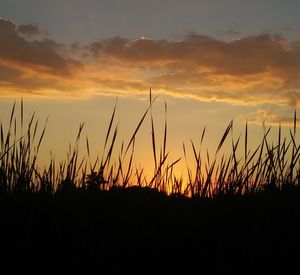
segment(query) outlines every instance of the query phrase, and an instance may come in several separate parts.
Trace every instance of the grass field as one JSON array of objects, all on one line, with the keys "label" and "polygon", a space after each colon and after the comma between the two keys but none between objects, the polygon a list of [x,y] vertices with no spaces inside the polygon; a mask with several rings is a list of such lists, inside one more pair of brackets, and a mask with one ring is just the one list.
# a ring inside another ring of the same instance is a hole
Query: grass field
[{"label": "grass field", "polygon": [[[16,103],[12,109],[8,129],[4,130],[4,126],[0,124],[0,191],[5,192],[48,192],[53,194],[58,191],[62,191],[95,189],[108,190],[133,186],[153,188],[162,192],[192,197],[201,197],[214,198],[224,195],[240,195],[255,194],[267,189],[280,189],[299,186],[300,180],[300,147],[296,139],[297,121],[296,110],[294,116],[294,124],[289,133],[288,137],[282,135],[281,125],[278,126],[278,137],[275,143],[268,140],[271,127],[263,126],[264,134],[260,144],[255,148],[248,148],[248,126],[246,121],[244,135],[236,140],[233,137],[233,120],[229,123],[223,134],[215,151],[210,153],[201,146],[205,137],[206,127],[201,133],[199,149],[192,140],[189,146],[183,143],[183,156],[175,161],[170,161],[167,146],[167,106],[165,102],[165,120],[162,147],[157,149],[157,138],[152,111],[154,100],[150,91],[149,107],[145,112],[128,142],[123,141],[120,149],[115,147],[118,134],[118,126],[115,122],[116,104],[113,110],[105,137],[102,154],[93,162],[90,157],[90,147],[88,138],[86,137],[86,152],[83,158],[79,160],[79,144],[84,124],[80,125],[74,146],[69,145],[68,152],[65,160],[57,163],[51,158],[47,167],[38,167],[38,153],[44,137],[46,126],[40,130],[38,122],[34,113],[29,121],[28,125],[24,125],[23,100],[20,105],[20,122],[15,116]],[[144,168],[136,167],[133,161],[135,150],[135,141],[141,126],[148,115],[151,120],[151,136],[154,168],[153,175],[144,175]],[[190,148],[192,153],[194,162],[193,167],[186,166],[187,178],[174,174],[174,168],[180,162],[184,162],[187,158],[187,152]],[[224,155],[221,150],[226,140],[231,144],[231,153]],[[241,155],[238,151],[245,152]]]},{"label": "grass field", "polygon": [[[289,138],[283,137],[279,125],[277,144],[267,141],[270,128],[266,128],[260,145],[256,148],[248,148],[248,128],[246,123],[243,140],[233,140],[231,133],[233,122],[229,123],[215,151],[209,154],[202,148],[197,148],[192,141],[190,146],[194,157],[194,167],[187,167],[187,180],[174,174],[173,169],[177,163],[186,157],[187,145],[183,144],[184,158],[169,162],[166,148],[167,138],[167,118],[165,124],[162,148],[155,148],[157,139],[152,113],[152,105],[155,100],[150,93],[149,105],[129,141],[120,148],[114,148],[118,130],[114,123],[116,106],[113,111],[105,137],[103,153],[94,163],[90,161],[89,142],[86,138],[86,158],[80,160],[78,149],[83,125],[80,125],[74,148],[70,147],[66,160],[58,164],[50,159],[48,167],[38,168],[38,154],[45,132],[45,128],[40,129],[34,114],[28,125],[24,125],[23,100],[20,105],[21,111],[20,124],[15,116],[16,103],[12,109],[8,130],[0,125],[0,206],[1,216],[0,239],[1,254],[12,260],[31,258],[33,262],[39,259],[47,264],[62,262],[68,258],[68,264],[73,267],[80,263],[98,264],[100,274],[117,273],[128,268],[132,271],[136,269],[143,274],[156,274],[162,272],[161,265],[175,271],[195,269],[197,273],[206,271],[239,269],[242,274],[250,270],[257,273],[257,268],[262,265],[270,271],[286,271],[298,261],[300,244],[300,169],[299,164],[300,148],[296,139],[296,112]],[[137,134],[147,115],[151,118],[152,147],[155,170],[151,177],[145,177],[143,170],[135,167],[133,161]],[[221,149],[226,139],[231,139],[232,149],[230,156],[221,154]],[[121,152],[117,160],[112,159],[113,151]],[[239,146],[243,147],[243,157],[236,154]],[[205,128],[201,136],[201,145],[205,135]]]}]

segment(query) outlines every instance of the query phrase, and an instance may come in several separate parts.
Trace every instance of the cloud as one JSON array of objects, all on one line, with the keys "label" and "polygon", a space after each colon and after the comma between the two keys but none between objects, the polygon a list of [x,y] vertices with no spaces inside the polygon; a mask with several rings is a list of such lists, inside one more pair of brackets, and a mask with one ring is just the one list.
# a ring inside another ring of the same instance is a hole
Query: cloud
[{"label": "cloud", "polygon": [[189,33],[179,41],[155,40],[148,37],[142,37],[134,39],[115,37],[108,39],[102,39],[85,44],[81,40],[68,45],[49,39],[33,39],[34,35],[39,33],[40,29],[33,25],[22,25],[18,26],[10,20],[0,18],[0,96],[11,94],[15,91],[24,91],[28,94],[46,96],[86,97],[101,93],[114,94],[126,94],[147,93],[150,87],[155,91],[162,93],[167,93],[177,97],[189,97],[204,101],[217,101],[235,104],[262,104],[271,102],[278,105],[293,106],[299,105],[300,99],[300,41],[291,43],[277,35],[263,35],[243,37],[229,41],[223,41],[195,33]]},{"label": "cloud", "polygon": [[31,24],[26,24],[28,25],[19,25],[17,29],[18,32],[26,37],[30,38],[34,36],[36,36],[42,33],[42,32],[39,26]]},{"label": "cloud", "polygon": [[15,25],[12,21],[0,18],[0,37],[1,41],[0,46],[0,62],[6,64],[6,66],[27,70],[32,70],[41,72],[47,74],[61,76],[67,76],[72,74],[72,72],[80,67],[80,63],[65,56],[60,53],[62,50],[62,45],[52,40],[47,39],[30,41],[20,36]]},{"label": "cloud", "polygon": [[143,38],[132,40],[124,39],[117,37],[92,43],[89,48],[94,57],[99,59],[104,58],[113,58],[131,63],[132,62],[146,63],[151,62],[155,63],[160,61],[162,64],[173,63],[179,63],[181,67],[192,66],[193,68],[202,67],[210,68],[214,73],[234,75],[245,75],[266,72],[272,68],[283,69],[287,69],[287,65],[294,65],[298,68],[300,62],[292,58],[295,53],[292,49],[288,51],[284,50],[285,42],[283,39],[266,35],[262,35],[254,37],[248,37],[227,42],[220,41],[206,36],[190,33],[181,41],[172,42],[163,40],[153,40],[149,38]]},{"label": "cloud", "polygon": [[[278,35],[264,35],[245,37],[227,42],[221,41],[205,36],[194,33],[190,33],[181,41],[153,40],[149,38],[143,38],[132,40],[116,37],[112,39],[100,40],[92,43],[85,48],[99,63],[112,62],[118,63],[122,66],[140,68],[141,72],[145,67],[152,74],[146,82],[157,84],[170,88],[174,86],[194,90],[194,94],[202,98],[206,91],[211,90],[216,99],[223,99],[224,94],[232,92],[236,101],[244,101],[244,98],[251,98],[255,93],[258,102],[266,100],[275,99],[281,104],[289,104],[295,106],[299,104],[300,92],[300,46],[296,43],[289,43]],[[263,96],[259,97],[258,89]]]},{"label": "cloud", "polygon": [[[249,123],[261,125],[264,124],[277,126],[280,125],[287,126],[291,127],[294,126],[294,116],[293,114],[289,116],[280,114],[277,112],[269,108],[270,109],[264,109],[260,108],[250,115],[250,119],[248,121]],[[300,120],[300,118],[296,117],[296,122],[298,127],[299,126]]]}]

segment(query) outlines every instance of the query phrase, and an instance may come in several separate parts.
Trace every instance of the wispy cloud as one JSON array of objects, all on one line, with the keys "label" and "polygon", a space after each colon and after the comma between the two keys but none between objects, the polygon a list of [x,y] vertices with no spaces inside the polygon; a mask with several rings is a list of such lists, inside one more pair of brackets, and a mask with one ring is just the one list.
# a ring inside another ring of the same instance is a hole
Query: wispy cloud
[{"label": "wispy cloud", "polygon": [[63,45],[51,40],[46,39],[29,41],[19,35],[15,25],[12,21],[0,19],[0,35],[1,39],[0,48],[0,59],[2,64],[12,67],[37,71],[48,74],[57,75],[68,75],[76,68],[80,67],[79,63],[62,55],[58,52],[63,51]]},{"label": "wispy cloud", "polygon": [[39,26],[32,24],[28,24],[24,25],[20,25],[17,27],[17,31],[21,34],[29,38],[42,34],[42,31]]},{"label": "wispy cloud", "polygon": [[225,101],[243,104],[254,104],[272,101],[279,104],[297,106],[300,96],[300,79],[299,75],[300,69],[300,46],[296,43],[290,44],[278,35],[264,35],[242,38],[227,42],[219,41],[212,38],[193,33],[189,33],[182,41],[153,40],[149,38],[142,38],[131,40],[118,37],[94,42],[86,46],[87,51],[99,64],[103,63],[118,64],[118,66],[137,71],[141,75],[140,82],[180,95],[191,96],[201,99]]},{"label": "wispy cloud", "polygon": [[[293,126],[295,121],[294,118],[293,114],[289,115],[280,114],[274,110],[270,109],[265,109],[259,108],[254,113],[253,112],[248,120],[249,124],[250,123],[261,125],[264,123],[268,125],[273,125],[278,126],[279,124],[285,126]],[[300,124],[300,120],[297,116],[296,121],[296,122],[299,127]]]},{"label": "wispy cloud", "polygon": [[[10,20],[0,19],[0,90],[2,95],[9,91],[24,89],[28,92],[48,96],[52,93],[70,97],[84,97],[99,93],[134,93],[147,92],[150,86],[156,91],[169,93],[175,96],[196,98],[200,100],[210,100],[230,102],[236,104],[257,104],[266,103],[271,101],[275,104],[297,106],[300,101],[300,43],[290,43],[278,35],[264,35],[244,37],[227,42],[218,40],[195,33],[189,33],[180,41],[155,40],[145,37],[134,39],[116,37],[109,39],[101,39],[85,45],[79,41],[68,46],[49,39],[32,39],[35,34],[40,34],[40,29],[32,25],[17,26]],[[26,31],[30,38],[25,36]]]}]

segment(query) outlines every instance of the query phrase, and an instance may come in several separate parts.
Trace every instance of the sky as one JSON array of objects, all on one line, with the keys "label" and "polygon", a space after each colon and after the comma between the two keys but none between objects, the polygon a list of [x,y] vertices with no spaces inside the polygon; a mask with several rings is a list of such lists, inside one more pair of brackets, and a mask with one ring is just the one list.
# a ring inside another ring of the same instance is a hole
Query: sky
[{"label": "sky", "polygon": [[[288,129],[292,124],[294,111],[298,109],[300,101],[300,2],[295,0],[280,1],[276,0],[181,0],[150,1],[140,0],[110,0],[104,1],[54,0],[50,1],[36,0],[0,0],[0,118],[3,124],[7,124],[13,101],[24,97],[26,115],[28,119],[34,111],[43,122],[48,116],[47,133],[41,155],[41,163],[45,162],[51,150],[59,160],[65,155],[68,143],[74,141],[80,123],[85,122],[85,134],[89,136],[96,155],[104,141],[105,133],[117,96],[118,116],[120,127],[120,144],[122,139],[128,140],[148,106],[149,88],[158,99],[154,107],[158,135],[162,136],[165,115],[164,102],[168,104],[168,145],[174,159],[182,156],[182,142],[190,143],[190,139],[199,140],[203,126],[207,127],[207,147],[213,151],[229,122],[234,119],[237,136],[242,133],[247,119],[253,134],[253,144],[258,143],[262,133],[262,122],[275,126],[280,123]],[[151,130],[149,120],[139,134],[137,145],[137,162],[149,167],[151,148]]]}]

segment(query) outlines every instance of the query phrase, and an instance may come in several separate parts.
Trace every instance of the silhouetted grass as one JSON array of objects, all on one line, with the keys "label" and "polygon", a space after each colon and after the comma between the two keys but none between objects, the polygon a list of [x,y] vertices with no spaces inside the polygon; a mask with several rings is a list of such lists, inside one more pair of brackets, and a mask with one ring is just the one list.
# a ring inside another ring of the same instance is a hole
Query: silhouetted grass
[{"label": "silhouetted grass", "polygon": [[[221,149],[233,130],[233,120],[226,128],[214,153],[205,152],[202,148],[206,129],[203,129],[199,149],[192,140],[191,146],[195,167],[187,167],[187,180],[174,174],[174,166],[182,159],[180,158],[170,163],[167,147],[167,106],[165,102],[165,122],[162,146],[158,151],[157,146],[155,128],[152,111],[152,106],[155,100],[150,92],[149,108],[145,111],[128,143],[123,142],[120,149],[116,149],[115,141],[118,135],[118,127],[115,123],[116,104],[115,104],[105,137],[102,156],[97,158],[95,162],[91,164],[90,155],[89,140],[86,138],[87,156],[79,161],[79,144],[84,124],[80,124],[74,147],[69,146],[66,160],[57,165],[54,160],[50,160],[49,166],[42,169],[37,164],[38,153],[46,130],[46,125],[39,133],[38,122],[34,113],[25,129],[24,125],[23,100],[21,102],[20,134],[17,128],[18,123],[15,114],[16,103],[13,106],[7,131],[0,125],[1,132],[0,141],[1,145],[0,156],[0,192],[50,192],[94,189],[109,190],[115,188],[124,188],[132,186],[149,187],[170,194],[189,196],[207,197],[212,198],[227,194],[236,195],[255,194],[264,190],[280,190],[285,187],[298,186],[300,181],[300,148],[296,140],[296,111],[294,118],[294,125],[288,138],[282,137],[281,124],[278,128],[278,139],[276,144],[268,142],[268,137],[271,127],[265,129],[261,144],[256,148],[250,149],[248,145],[248,126],[246,122],[244,144],[244,156],[242,157],[236,154],[241,143],[239,138],[235,140],[231,138],[232,149],[230,154],[221,156]],[[133,160],[135,149],[135,141],[140,128],[149,112],[151,120],[151,136],[154,166],[153,176],[145,177],[144,170],[134,167]],[[113,152],[120,151],[117,161],[112,161]],[[187,160],[187,147],[183,143],[183,155]]]},{"label": "silhouetted grass", "polygon": [[[150,91],[149,104],[128,142],[123,141],[120,148],[116,148],[116,139],[118,135],[118,126],[115,122],[116,104],[113,110],[105,136],[102,156],[91,162],[89,141],[86,137],[86,157],[79,159],[79,145],[84,124],[80,124],[74,146],[69,146],[66,160],[57,164],[52,158],[47,167],[40,168],[37,163],[39,150],[47,127],[40,128],[34,113],[30,119],[28,125],[24,126],[23,101],[21,101],[20,130],[15,113],[16,104],[14,103],[7,130],[0,124],[0,211],[1,215],[0,238],[0,254],[13,261],[23,259],[34,264],[39,261],[47,266],[62,264],[73,268],[85,263],[85,268],[93,266],[102,274],[120,273],[126,270],[132,273],[153,274],[163,273],[163,266],[167,273],[192,270],[199,272],[230,271],[262,273],[264,269],[257,269],[262,265],[269,271],[286,272],[298,261],[300,246],[300,167],[300,148],[296,139],[296,111],[294,118],[294,124],[288,138],[282,136],[282,130],[279,124],[277,144],[267,141],[271,127],[265,129],[261,143],[255,148],[248,148],[248,126],[246,122],[244,141],[233,139],[233,120],[226,128],[215,151],[209,154],[203,147],[206,129],[201,132],[199,149],[193,140],[189,146],[194,162],[194,167],[187,166],[187,179],[174,175],[174,168],[182,159],[170,161],[167,145],[167,107],[165,103],[165,120],[161,148],[157,148],[157,138],[152,110],[154,100]],[[151,138],[154,166],[153,176],[145,177],[143,168],[134,167],[133,160],[137,135],[148,114],[150,116]],[[226,139],[231,141],[231,153],[227,155],[221,154]],[[188,159],[188,146],[183,143],[183,158]],[[243,157],[237,154],[239,146],[243,146]],[[119,152],[116,161],[111,158]]]}]

